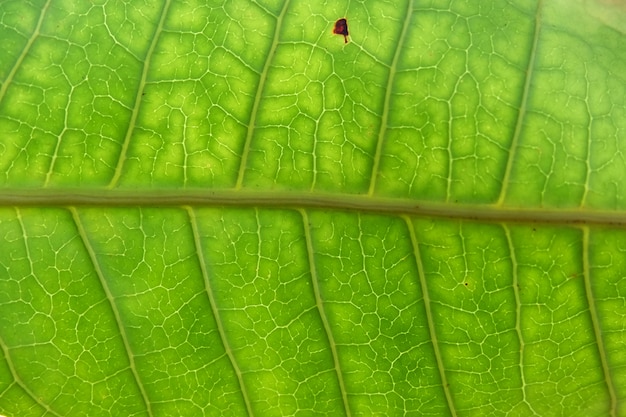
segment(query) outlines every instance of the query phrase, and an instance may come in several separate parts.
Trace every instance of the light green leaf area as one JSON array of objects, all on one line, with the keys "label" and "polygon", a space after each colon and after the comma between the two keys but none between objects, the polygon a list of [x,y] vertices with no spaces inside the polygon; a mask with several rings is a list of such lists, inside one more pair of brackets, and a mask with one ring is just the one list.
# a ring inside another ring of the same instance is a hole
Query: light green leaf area
[{"label": "light green leaf area", "polygon": [[[8,416],[327,416],[626,416],[626,9],[621,2],[602,0],[472,1],[172,0],[153,1],[3,0],[0,11],[0,414]],[[335,20],[346,17],[350,36],[333,35]]]}]

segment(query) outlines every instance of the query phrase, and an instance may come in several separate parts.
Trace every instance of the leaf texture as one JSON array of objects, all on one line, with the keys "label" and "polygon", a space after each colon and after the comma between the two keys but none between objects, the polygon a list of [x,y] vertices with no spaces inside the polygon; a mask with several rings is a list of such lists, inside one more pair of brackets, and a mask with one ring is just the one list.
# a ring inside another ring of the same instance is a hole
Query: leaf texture
[{"label": "leaf texture", "polygon": [[[0,413],[8,416],[315,415],[378,416],[626,416],[626,379],[626,175],[626,67],[624,6],[603,0],[483,1],[307,2],[268,0],[199,1],[189,0],[83,2],[76,0],[0,1],[0,389]],[[348,19],[348,43],[332,32],[336,19]]]}]

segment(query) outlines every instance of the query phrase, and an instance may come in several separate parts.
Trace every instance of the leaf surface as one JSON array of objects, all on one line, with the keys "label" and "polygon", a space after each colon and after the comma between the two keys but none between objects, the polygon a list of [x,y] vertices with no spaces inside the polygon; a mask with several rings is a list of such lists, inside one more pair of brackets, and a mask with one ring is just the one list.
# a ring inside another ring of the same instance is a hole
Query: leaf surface
[{"label": "leaf surface", "polygon": [[[624,8],[619,2],[549,0],[532,2],[340,2],[164,0],[160,2],[8,1],[0,2],[0,343],[0,412],[8,416],[157,415],[536,416],[626,415],[626,257],[626,158],[626,66]],[[350,42],[332,33],[336,19],[347,18]]]}]

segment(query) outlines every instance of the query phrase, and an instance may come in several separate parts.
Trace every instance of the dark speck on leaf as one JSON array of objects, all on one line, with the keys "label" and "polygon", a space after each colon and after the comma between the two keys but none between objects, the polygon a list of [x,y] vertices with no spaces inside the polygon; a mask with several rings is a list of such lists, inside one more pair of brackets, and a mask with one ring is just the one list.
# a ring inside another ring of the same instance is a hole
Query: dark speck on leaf
[{"label": "dark speck on leaf", "polygon": [[345,43],[349,42],[348,41],[347,37],[349,36],[347,21],[345,18],[341,18],[335,22],[335,27],[334,25],[333,33],[339,35],[343,35]]}]

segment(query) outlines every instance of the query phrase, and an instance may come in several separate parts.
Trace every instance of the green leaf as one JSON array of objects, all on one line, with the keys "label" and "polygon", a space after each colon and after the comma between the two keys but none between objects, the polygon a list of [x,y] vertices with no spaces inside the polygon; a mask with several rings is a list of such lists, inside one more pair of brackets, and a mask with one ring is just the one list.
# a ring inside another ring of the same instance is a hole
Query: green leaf
[{"label": "green leaf", "polygon": [[[626,10],[621,3],[602,0],[396,2],[248,1],[164,0],[160,1],[3,0],[0,11],[0,413],[8,416],[315,415],[377,416],[553,416],[626,415],[626,76]],[[348,20],[349,41],[331,33],[337,18]]]}]

